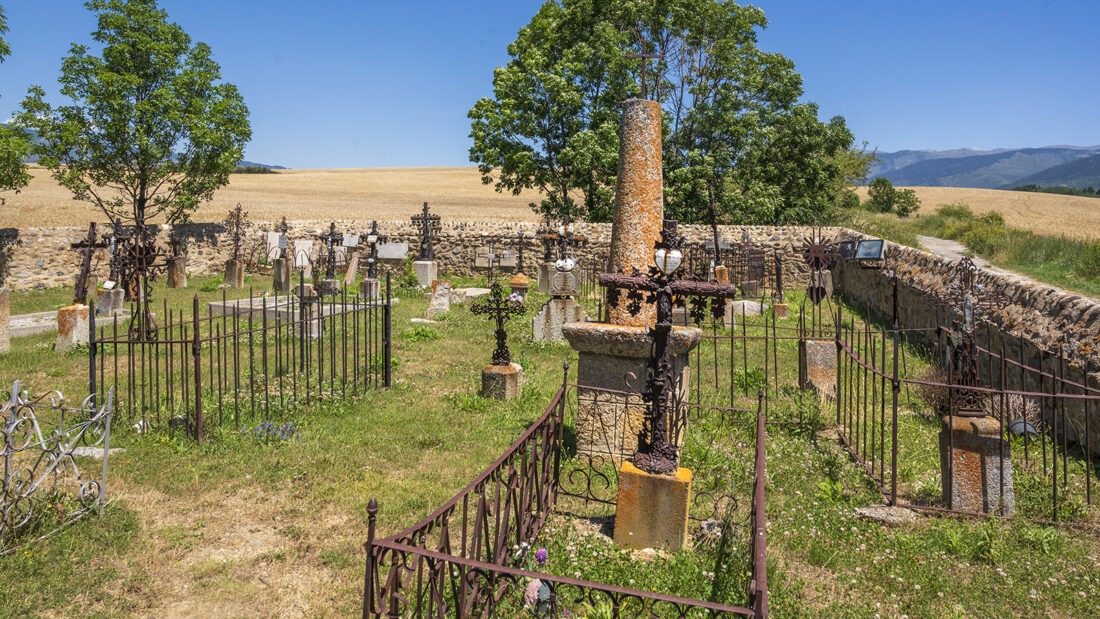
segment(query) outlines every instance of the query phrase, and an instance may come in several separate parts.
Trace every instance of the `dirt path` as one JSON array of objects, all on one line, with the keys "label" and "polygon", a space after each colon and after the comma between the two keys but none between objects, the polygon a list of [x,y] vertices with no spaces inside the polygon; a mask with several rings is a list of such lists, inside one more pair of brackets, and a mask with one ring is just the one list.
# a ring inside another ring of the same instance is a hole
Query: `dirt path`
[{"label": "dirt path", "polygon": [[[926,251],[940,256],[948,260],[957,261],[968,255],[969,251],[964,245],[956,241],[918,235],[917,239]],[[1014,277],[1021,280],[1030,282],[1034,281],[1029,277],[991,265],[987,260],[972,254],[971,259],[978,268],[991,272]]]}]

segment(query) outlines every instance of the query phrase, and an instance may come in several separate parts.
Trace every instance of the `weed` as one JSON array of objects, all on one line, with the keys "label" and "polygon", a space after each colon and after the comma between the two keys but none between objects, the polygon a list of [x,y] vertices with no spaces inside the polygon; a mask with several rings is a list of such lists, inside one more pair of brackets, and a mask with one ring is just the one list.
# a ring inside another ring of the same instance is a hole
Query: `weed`
[{"label": "weed", "polygon": [[443,337],[439,332],[428,326],[418,324],[400,333],[399,337],[404,341],[413,342],[424,342],[437,340]]}]

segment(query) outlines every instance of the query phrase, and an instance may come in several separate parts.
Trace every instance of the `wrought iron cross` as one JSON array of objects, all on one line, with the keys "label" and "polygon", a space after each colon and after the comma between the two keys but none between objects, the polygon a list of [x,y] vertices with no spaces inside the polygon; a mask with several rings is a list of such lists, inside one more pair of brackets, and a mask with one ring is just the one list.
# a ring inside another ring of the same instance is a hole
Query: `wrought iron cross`
[{"label": "wrought iron cross", "polygon": [[387,241],[387,238],[379,235],[378,231],[377,221],[372,221],[371,231],[368,236],[368,242],[370,249],[368,260],[367,278],[372,279],[377,279],[378,275],[377,267],[379,258],[378,251],[378,245]]},{"label": "wrought iron cross", "polygon": [[248,213],[244,211],[241,204],[237,203],[236,207],[228,213],[227,218],[223,221],[223,225],[229,233],[232,244],[232,249],[231,260],[240,260],[240,252],[247,223]]},{"label": "wrought iron cross", "polygon": [[179,233],[173,228],[172,232],[169,234],[168,243],[170,256],[173,258],[177,258],[185,256],[187,251],[187,244],[186,237]]},{"label": "wrought iron cross", "polygon": [[567,217],[560,228],[557,237],[559,248],[559,258],[565,258],[570,257],[571,253],[570,248],[587,242],[587,237],[582,234],[573,233],[573,226]]},{"label": "wrought iron cross", "polygon": [[125,232],[122,226],[120,219],[117,218],[112,221],[112,232],[106,236],[108,242],[109,254],[109,277],[111,281],[119,282],[121,277],[121,251],[120,244],[128,241],[129,237]]},{"label": "wrought iron cross", "polygon": [[[654,354],[650,357],[643,400],[646,404],[645,422],[638,438],[638,449],[633,458],[634,466],[652,474],[674,474],[679,465],[678,434],[683,418],[681,405],[674,400],[677,381],[668,349],[672,326],[672,309],[675,297],[677,305],[683,305],[686,298],[691,298],[691,316],[698,324],[705,315],[705,305],[710,301],[712,314],[717,317],[724,315],[724,299],[737,297],[737,286],[710,281],[678,279],[674,277],[678,264],[671,264],[667,273],[656,267],[650,267],[648,275],[643,275],[635,269],[633,275],[600,273],[599,284],[608,288],[608,304],[614,307],[620,302],[620,290],[628,290],[628,311],[635,315],[641,310],[643,297],[649,303],[656,302],[656,325],[648,330],[654,344]],[[655,255],[659,258],[681,253],[682,240],[677,233],[677,221],[665,219],[660,239],[655,245]]]},{"label": "wrought iron cross", "polygon": [[496,347],[493,353],[492,360],[493,365],[505,366],[511,364],[511,356],[507,346],[507,334],[504,327],[505,323],[514,316],[522,315],[526,311],[526,307],[522,302],[508,298],[499,282],[493,281],[490,285],[490,293],[485,300],[473,304],[470,310],[476,315],[486,315],[495,322],[496,328],[495,334],[496,340]]},{"label": "wrought iron cross", "polygon": [[544,251],[543,262],[554,262],[553,253],[558,236],[553,227],[551,217],[547,215],[542,226],[537,233],[539,240],[542,242]]},{"label": "wrought iron cross", "polygon": [[520,230],[516,238],[516,247],[517,259],[515,271],[517,273],[523,273],[524,271],[523,259],[524,251],[524,244],[526,235],[524,231]]},{"label": "wrought iron cross", "polygon": [[432,245],[433,233],[439,233],[441,227],[440,220],[440,216],[436,214],[430,214],[428,203],[424,202],[421,214],[412,216],[411,222],[420,229],[421,241],[421,246],[418,260],[425,261],[434,260],[434,250]]},{"label": "wrought iron cross", "polygon": [[640,43],[642,53],[638,54],[627,54],[625,58],[632,59],[639,59],[642,61],[641,76],[642,96],[643,100],[648,98],[647,83],[647,68],[649,60],[654,59],[659,59],[663,58],[663,54],[652,54],[648,53],[648,46],[649,42],[646,38],[642,37]]},{"label": "wrought iron cross", "polygon": [[88,233],[84,240],[70,245],[71,248],[78,251],[82,257],[81,267],[76,280],[73,300],[73,304],[84,304],[88,294],[88,283],[90,276],[93,255],[96,249],[107,248],[108,244],[101,241],[97,241],[96,224],[92,221],[89,226]]},{"label": "wrought iron cross", "polygon": [[335,222],[330,222],[330,228],[327,234],[316,235],[321,242],[326,251],[324,256],[325,268],[325,275],[327,279],[332,279],[335,277],[336,255],[335,249],[337,244],[343,241],[343,234],[336,231],[336,227]]}]

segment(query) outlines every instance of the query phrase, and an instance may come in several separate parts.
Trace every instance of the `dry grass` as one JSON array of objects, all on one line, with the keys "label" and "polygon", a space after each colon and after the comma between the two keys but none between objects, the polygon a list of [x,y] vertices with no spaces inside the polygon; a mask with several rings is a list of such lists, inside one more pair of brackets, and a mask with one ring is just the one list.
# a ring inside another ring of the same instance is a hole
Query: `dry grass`
[{"label": "dry grass", "polygon": [[[1001,212],[1008,226],[1046,235],[1059,236],[1064,235],[1080,239],[1100,239],[1100,199],[1052,194],[1003,190],[944,187],[913,187],[922,203],[920,214],[932,213],[940,205],[959,202],[967,203],[977,215],[994,210]],[[866,199],[867,187],[856,189],[862,199]]]},{"label": "dry grass", "polygon": [[[240,202],[254,221],[273,221],[285,216],[291,219],[312,219],[401,220],[415,214],[426,200],[442,218],[472,221],[538,221],[527,203],[539,200],[539,193],[531,191],[519,196],[494,191],[493,186],[483,184],[475,167],[426,167],[422,168],[398,168],[287,170],[272,174],[233,174],[229,186],[218,191],[212,201],[201,206],[191,219],[198,222],[216,222],[224,219],[227,212]],[[87,203],[74,201],[68,191],[56,184],[45,169],[33,168],[33,182],[19,194],[5,193],[6,205],[0,208],[0,227],[61,226],[77,225],[104,216]]]}]

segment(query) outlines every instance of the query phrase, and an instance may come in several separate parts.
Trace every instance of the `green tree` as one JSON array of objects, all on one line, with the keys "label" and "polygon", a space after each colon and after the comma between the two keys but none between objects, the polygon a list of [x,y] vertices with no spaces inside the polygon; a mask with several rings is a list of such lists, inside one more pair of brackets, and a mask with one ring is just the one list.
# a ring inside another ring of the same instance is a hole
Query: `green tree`
[{"label": "green tree", "polygon": [[622,50],[627,46],[627,36],[618,26],[621,6],[596,0],[565,0],[562,5],[551,0],[545,3],[508,48],[510,63],[494,71],[493,96],[480,99],[470,111],[472,145],[469,158],[478,165],[484,184],[494,183],[497,191],[507,190],[518,196],[523,190],[535,189],[544,195],[540,203],[531,205],[538,212],[559,217],[585,216],[594,221],[610,219],[618,149],[619,103],[637,91]]},{"label": "green tree", "polygon": [[867,205],[871,210],[886,213],[892,211],[895,203],[895,190],[892,183],[889,179],[882,177],[877,177],[869,184]]},{"label": "green tree", "polygon": [[[13,191],[17,192],[29,182],[30,178],[25,161],[29,153],[30,143],[24,132],[0,124],[0,191]],[[10,45],[0,36],[0,64],[11,54]],[[1,5],[0,7],[0,35],[7,33],[8,29],[6,18]],[[4,198],[0,196],[0,205],[4,204]]]},{"label": "green tree", "polygon": [[31,88],[17,117],[19,124],[37,131],[42,143],[34,147],[43,166],[78,199],[89,201],[111,219],[141,225],[160,217],[167,223],[184,222],[202,201],[209,200],[217,188],[224,186],[251,136],[248,111],[236,87],[221,81],[221,72],[206,43],[196,43],[151,0],[90,0],[84,5],[97,15],[97,29],[91,36],[102,49],[98,57],[85,45],[74,44],[61,66],[60,90],[73,104],[55,107],[45,102],[45,92],[39,85]]},{"label": "green tree", "polygon": [[914,189],[902,189],[895,190],[893,207],[898,216],[905,218],[909,216],[920,208],[920,201]]}]

